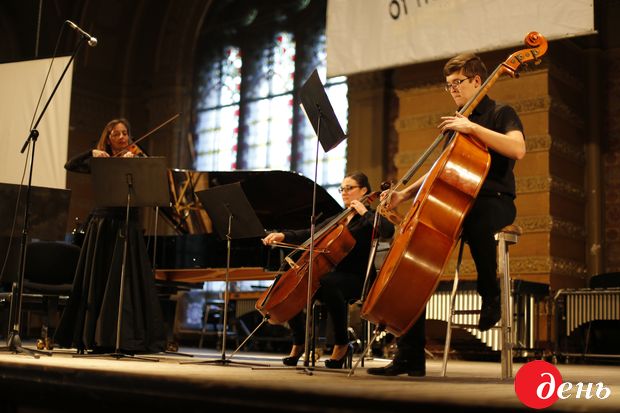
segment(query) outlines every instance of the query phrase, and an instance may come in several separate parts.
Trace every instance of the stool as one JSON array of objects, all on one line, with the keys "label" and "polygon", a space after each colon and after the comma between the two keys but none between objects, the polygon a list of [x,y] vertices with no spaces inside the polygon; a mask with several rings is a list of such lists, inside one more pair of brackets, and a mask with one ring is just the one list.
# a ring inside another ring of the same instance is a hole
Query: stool
[{"label": "stool", "polygon": [[[221,338],[223,334],[227,334],[227,339],[230,337],[235,340],[236,344],[239,345],[239,336],[234,325],[235,321],[235,310],[234,306],[228,306],[228,326],[223,326],[224,314],[224,300],[220,299],[209,299],[205,298],[204,305],[202,325],[199,338],[198,348],[203,348],[204,338],[209,335],[214,335],[219,338]],[[209,334],[208,330],[209,318],[210,314],[215,316],[215,321],[212,321],[214,332]],[[216,348],[217,350],[221,349],[221,342],[216,340]],[[223,330],[219,331],[219,327],[221,321]],[[229,332],[229,325],[231,327]]]},{"label": "stool", "polygon": [[[522,230],[518,225],[508,225],[494,235],[497,243],[498,269],[501,275],[500,287],[501,301],[501,316],[500,325],[492,327],[501,329],[500,341],[501,345],[501,369],[502,379],[513,378],[512,359],[512,350],[514,346],[514,332],[512,322],[513,315],[512,306],[512,292],[509,265],[509,246],[517,243]],[[450,348],[452,328],[468,328],[477,329],[477,324],[453,324],[453,317],[458,314],[479,314],[480,310],[455,310],[455,302],[459,279],[459,274],[464,244],[464,240],[461,237],[454,280],[450,297],[450,305],[444,350],[441,375],[445,378],[447,369],[447,361]]]}]

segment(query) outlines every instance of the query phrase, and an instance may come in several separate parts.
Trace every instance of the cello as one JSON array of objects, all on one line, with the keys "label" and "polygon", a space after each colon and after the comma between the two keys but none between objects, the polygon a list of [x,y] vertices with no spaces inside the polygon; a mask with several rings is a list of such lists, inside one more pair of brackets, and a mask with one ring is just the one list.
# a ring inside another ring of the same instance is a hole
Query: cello
[{"label": "cello", "polygon": [[[460,236],[463,221],[479,192],[490,168],[490,155],[485,145],[476,138],[454,131],[441,133],[405,176],[396,186],[405,184],[440,142],[447,138],[451,140],[430,169],[400,226],[382,267],[366,297],[361,312],[361,317],[377,325],[379,330],[386,330],[398,337],[406,332],[419,317],[436,288],[440,277]],[[517,71],[522,64],[532,61],[538,63],[540,57],[546,53],[548,41],[538,32],[530,32],[525,39],[525,44],[529,47],[512,54],[494,70],[477,92],[458,112],[467,118],[501,75],[507,74],[513,77],[518,77]]]},{"label": "cello", "polygon": [[[271,324],[281,324],[290,320],[305,308],[308,300],[308,279],[310,271],[310,248],[311,238],[299,247],[303,252],[297,261],[293,262],[291,256],[294,252],[286,256],[284,265],[289,264],[291,268],[285,272],[278,275],[270,287],[257,300],[255,307]],[[342,261],[354,247],[356,242],[347,227],[348,218],[356,213],[355,208],[349,207],[325,224],[315,235],[311,283],[310,290],[313,297],[320,286],[320,279]],[[379,197],[379,192],[372,192],[359,200],[364,203],[370,203]]]}]

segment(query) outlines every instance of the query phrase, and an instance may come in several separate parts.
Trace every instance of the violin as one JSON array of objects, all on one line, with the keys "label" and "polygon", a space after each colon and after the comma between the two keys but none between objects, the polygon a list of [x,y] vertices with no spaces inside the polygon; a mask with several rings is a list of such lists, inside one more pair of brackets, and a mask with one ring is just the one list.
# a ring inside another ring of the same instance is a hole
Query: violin
[{"label": "violin", "polygon": [[127,153],[128,152],[132,153],[135,157],[146,157],[148,156],[137,144],[133,143],[131,144],[130,144],[114,156],[115,157],[121,157]]}]

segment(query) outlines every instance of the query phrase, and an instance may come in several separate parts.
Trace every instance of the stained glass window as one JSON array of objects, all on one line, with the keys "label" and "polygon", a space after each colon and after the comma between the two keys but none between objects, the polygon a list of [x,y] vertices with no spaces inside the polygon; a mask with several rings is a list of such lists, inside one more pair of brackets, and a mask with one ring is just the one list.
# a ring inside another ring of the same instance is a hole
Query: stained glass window
[{"label": "stained glass window", "polygon": [[196,144],[196,170],[236,170],[239,124],[241,75],[242,61],[239,49],[234,47],[225,47],[221,58],[213,62],[207,73],[204,86],[206,88],[201,106],[201,111],[197,121],[196,130],[199,138]]},{"label": "stained glass window", "polygon": [[[343,129],[346,131],[347,117],[347,86],[345,77],[326,79],[326,60],[325,37],[321,34],[299,46],[308,48],[303,62],[298,61],[297,46],[294,34],[290,32],[279,32],[274,35],[259,49],[242,53],[237,47],[227,47],[224,53],[207,68],[204,82],[207,84],[197,121],[197,152],[196,169],[201,170],[267,169],[293,170],[314,180],[317,137],[298,104],[298,89],[316,67]],[[341,201],[337,189],[346,171],[346,141],[326,154],[320,147],[317,182],[326,188],[336,200]],[[246,84],[241,92],[242,81]]]},{"label": "stained glass window", "polygon": [[[257,25],[255,31],[249,26],[236,26],[237,31],[212,33],[207,39],[204,60],[199,66],[200,90],[196,103],[197,115],[195,128],[197,155],[195,169],[205,171],[225,171],[239,169],[275,169],[299,172],[313,180],[315,175],[315,158],[317,147],[317,137],[299,104],[299,89],[316,67],[342,128],[346,133],[348,107],[346,77],[326,79],[326,46],[322,19],[308,18],[293,24],[293,20],[276,18],[273,28]],[[337,190],[346,170],[346,140],[326,154],[320,147],[317,181],[340,203],[341,197]],[[307,1],[298,3],[300,14],[306,6],[313,8],[324,17],[320,2]],[[208,283],[211,289],[217,291],[225,289],[222,283]],[[254,281],[247,284],[252,286],[271,283]],[[245,289],[246,283],[234,283],[236,288]]]},{"label": "stained glass window", "polygon": [[290,150],[292,141],[293,96],[295,69],[295,43],[291,33],[281,33],[276,36],[272,45],[264,50],[258,63],[258,75],[250,93],[252,97],[247,105],[247,116],[244,160],[244,167],[248,169],[274,169],[289,170],[291,166]]}]

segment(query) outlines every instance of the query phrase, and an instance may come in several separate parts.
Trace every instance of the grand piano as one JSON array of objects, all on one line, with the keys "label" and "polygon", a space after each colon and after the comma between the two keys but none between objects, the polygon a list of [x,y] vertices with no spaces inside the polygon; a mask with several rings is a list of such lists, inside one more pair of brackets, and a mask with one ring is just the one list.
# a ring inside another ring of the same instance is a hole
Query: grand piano
[{"label": "grand piano", "polygon": [[[226,241],[219,238],[213,230],[211,221],[196,195],[199,191],[221,185],[239,182],[247,198],[266,231],[308,228],[312,211],[313,181],[297,173],[285,171],[248,171],[206,172],[172,169],[168,171],[172,207],[162,209],[161,214],[174,234],[156,237],[157,241],[155,262],[157,279],[161,281],[186,282],[223,281],[226,270]],[[264,246],[259,238],[232,240],[229,281],[256,280],[272,279],[280,265],[284,253],[280,250]],[[340,213],[343,209],[325,189],[317,185],[316,213],[319,220]]]}]

